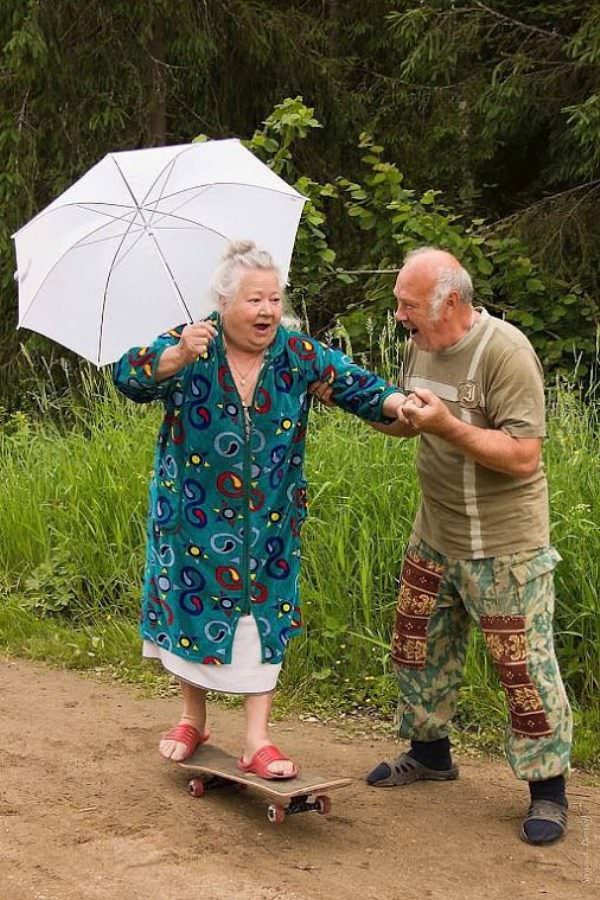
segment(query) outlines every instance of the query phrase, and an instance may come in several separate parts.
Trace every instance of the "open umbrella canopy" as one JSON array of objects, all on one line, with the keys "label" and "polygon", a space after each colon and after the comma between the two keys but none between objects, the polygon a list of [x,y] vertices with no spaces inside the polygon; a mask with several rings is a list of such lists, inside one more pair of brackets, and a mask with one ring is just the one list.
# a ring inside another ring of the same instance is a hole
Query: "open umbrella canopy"
[{"label": "open umbrella canopy", "polygon": [[230,240],[250,240],[270,252],[286,280],[304,198],[234,139],[109,154],[14,235],[19,293],[19,326],[44,334],[98,365],[115,361],[129,346],[147,344],[159,333],[185,321],[197,321],[211,312],[210,279]]}]

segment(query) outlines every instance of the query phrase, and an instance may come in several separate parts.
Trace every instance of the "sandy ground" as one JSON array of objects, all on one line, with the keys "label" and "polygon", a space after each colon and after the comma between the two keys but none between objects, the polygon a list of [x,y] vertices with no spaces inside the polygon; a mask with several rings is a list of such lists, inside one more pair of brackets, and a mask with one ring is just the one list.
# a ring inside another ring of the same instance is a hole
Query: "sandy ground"
[{"label": "sandy ground", "polygon": [[[273,735],[303,766],[327,775],[345,774],[355,779],[351,786],[332,793],[333,809],[328,818],[311,813],[288,818],[280,827],[267,823],[264,800],[251,792],[215,791],[198,800],[186,794],[187,773],[159,758],[155,748],[157,734],[178,716],[177,699],[148,699],[129,688],[21,661],[0,660],[0,900],[277,900],[307,900],[311,898],[377,900],[482,900],[534,898],[598,898],[600,894],[600,789],[576,772],[570,784],[570,830],[565,840],[553,848],[531,848],[518,839],[518,826],[528,795],[503,763],[458,756],[461,780],[439,785],[428,783],[387,790],[368,788],[361,777],[375,763],[398,750],[390,739],[354,737],[346,729],[294,719],[274,723]],[[214,709],[210,723],[215,740],[234,753],[241,745],[242,717],[237,710]]]}]

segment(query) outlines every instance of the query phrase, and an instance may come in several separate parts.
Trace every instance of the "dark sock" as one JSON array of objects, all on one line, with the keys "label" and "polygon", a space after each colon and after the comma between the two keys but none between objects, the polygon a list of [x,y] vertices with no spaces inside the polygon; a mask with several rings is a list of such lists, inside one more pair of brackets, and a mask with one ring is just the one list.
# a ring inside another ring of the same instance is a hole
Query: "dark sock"
[{"label": "dark sock", "polygon": [[438,771],[446,770],[452,767],[449,738],[446,737],[441,739],[428,742],[411,740],[411,748],[408,752],[408,755],[415,759],[423,765],[431,769]]},{"label": "dark sock", "polygon": [[[561,775],[546,780],[529,782],[530,793],[532,802],[539,800],[546,800],[568,807],[565,790],[565,777]],[[552,843],[563,835],[563,828],[555,823],[543,820],[536,820],[524,823],[523,829],[527,838],[531,843],[538,844]]]},{"label": "dark sock", "polygon": [[529,785],[531,800],[547,800],[564,805],[567,805],[565,790],[565,779],[563,774],[549,779],[541,781],[530,781]]}]

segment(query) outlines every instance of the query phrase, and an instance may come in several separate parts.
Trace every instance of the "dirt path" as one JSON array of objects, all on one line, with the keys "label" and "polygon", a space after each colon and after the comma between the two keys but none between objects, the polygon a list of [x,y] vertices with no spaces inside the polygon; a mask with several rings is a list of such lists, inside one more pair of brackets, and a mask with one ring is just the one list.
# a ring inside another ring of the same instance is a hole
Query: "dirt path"
[{"label": "dirt path", "polygon": [[[516,836],[527,793],[516,783],[506,765],[459,757],[461,780],[443,785],[423,784],[385,791],[367,788],[361,777],[374,763],[395,750],[392,741],[350,738],[343,730],[293,719],[274,724],[274,736],[306,766],[330,774],[348,774],[357,781],[333,795],[334,807],[329,818],[308,814],[289,819],[280,828],[267,823],[264,803],[255,796],[218,791],[199,801],[187,796],[185,772],[159,759],[155,749],[156,735],[178,715],[178,700],[139,698],[134,690],[25,662],[0,660],[0,897],[4,900],[293,900],[324,898],[328,900],[458,900],[516,900],[536,898],[597,898],[600,893],[600,789],[576,774],[571,783],[570,833],[560,845],[543,850],[525,845]],[[217,709],[211,719],[212,733],[232,752],[240,746],[241,715],[236,711]]]}]

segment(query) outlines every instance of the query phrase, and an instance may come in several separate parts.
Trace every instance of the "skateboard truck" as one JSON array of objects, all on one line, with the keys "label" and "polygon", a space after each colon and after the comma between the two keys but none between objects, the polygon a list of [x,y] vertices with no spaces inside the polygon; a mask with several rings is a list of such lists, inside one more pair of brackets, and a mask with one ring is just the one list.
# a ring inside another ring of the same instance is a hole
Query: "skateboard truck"
[{"label": "skateboard truck", "polygon": [[[316,795],[313,800],[310,793],[294,795],[287,805],[273,803],[267,807],[267,819],[273,824],[281,824],[287,816],[293,815],[305,812],[315,812],[321,815],[327,815],[331,810],[331,799],[326,795]],[[245,791],[249,785],[243,783],[235,782],[230,779],[217,776],[211,776],[207,778],[196,777],[188,779],[188,791],[194,798],[201,798],[207,790],[213,790],[219,788],[232,787],[240,791]]]},{"label": "skateboard truck", "polygon": [[287,806],[275,804],[270,804],[267,809],[267,816],[270,822],[276,824],[280,824],[286,816],[313,811],[321,815],[325,815],[329,813],[331,809],[331,799],[326,795],[317,795],[312,801],[309,794],[305,794],[294,797]]}]

